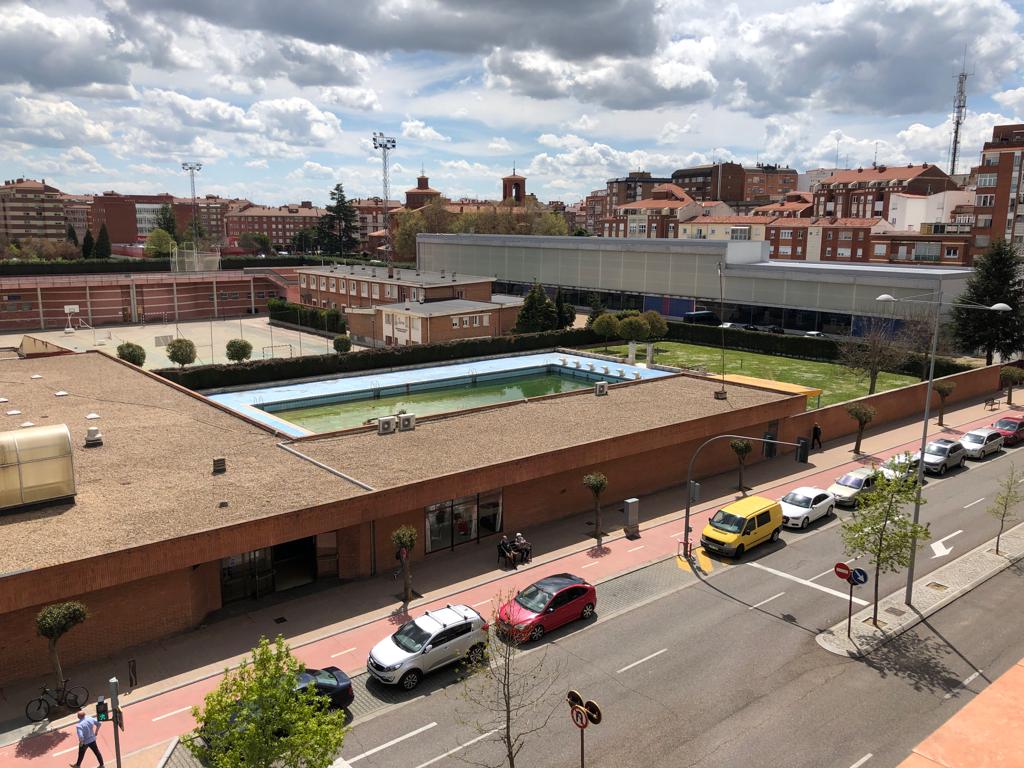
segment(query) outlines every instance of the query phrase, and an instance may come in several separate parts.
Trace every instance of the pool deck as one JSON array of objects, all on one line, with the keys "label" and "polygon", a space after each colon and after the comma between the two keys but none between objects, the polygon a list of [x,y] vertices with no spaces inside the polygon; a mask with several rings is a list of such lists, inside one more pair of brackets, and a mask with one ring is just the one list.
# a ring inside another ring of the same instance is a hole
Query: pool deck
[{"label": "pool deck", "polygon": [[421,382],[484,374],[509,373],[547,366],[561,366],[564,358],[568,368],[575,368],[578,360],[581,369],[588,370],[593,363],[595,372],[603,373],[606,367],[614,378],[620,369],[624,371],[626,380],[634,380],[637,373],[641,379],[655,379],[670,375],[666,372],[574,354],[558,352],[546,352],[425,367],[409,368],[384,372],[371,372],[364,375],[346,376],[267,387],[261,387],[207,395],[210,399],[252,419],[265,424],[283,434],[293,437],[307,436],[314,433],[267,412],[264,407],[271,404],[328,397],[369,390],[399,387]]}]

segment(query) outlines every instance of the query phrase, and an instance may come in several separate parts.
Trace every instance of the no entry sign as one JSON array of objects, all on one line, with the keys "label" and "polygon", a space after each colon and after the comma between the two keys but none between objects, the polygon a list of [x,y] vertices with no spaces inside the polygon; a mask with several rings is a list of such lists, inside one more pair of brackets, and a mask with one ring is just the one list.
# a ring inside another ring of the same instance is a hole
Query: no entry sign
[{"label": "no entry sign", "polygon": [[834,570],[837,577],[844,581],[848,580],[851,574],[851,567],[844,562],[835,563]]}]

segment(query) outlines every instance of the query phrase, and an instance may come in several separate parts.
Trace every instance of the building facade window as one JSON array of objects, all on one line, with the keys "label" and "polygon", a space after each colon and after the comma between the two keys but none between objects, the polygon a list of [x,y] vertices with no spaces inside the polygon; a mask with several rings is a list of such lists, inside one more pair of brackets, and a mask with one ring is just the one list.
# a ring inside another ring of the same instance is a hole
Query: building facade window
[{"label": "building facade window", "polygon": [[476,494],[437,503],[425,508],[426,549],[428,553],[449,549],[453,549],[456,545],[479,540],[484,537],[494,535],[502,530],[502,492],[500,489],[480,494]]},{"label": "building facade window", "polygon": [[995,200],[995,194],[981,194],[976,196],[976,202],[975,200],[976,207],[985,208],[990,208],[994,206]]},{"label": "building facade window", "polygon": [[977,188],[986,188],[995,187],[997,183],[998,174],[989,174],[979,174],[977,177]]}]

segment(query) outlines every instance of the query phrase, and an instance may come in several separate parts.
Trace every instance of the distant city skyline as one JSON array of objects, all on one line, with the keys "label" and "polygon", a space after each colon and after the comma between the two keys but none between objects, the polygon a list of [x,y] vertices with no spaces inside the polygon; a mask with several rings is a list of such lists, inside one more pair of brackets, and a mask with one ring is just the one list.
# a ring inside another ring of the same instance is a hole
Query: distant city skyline
[{"label": "distant city skyline", "polygon": [[373,130],[395,137],[390,197],[401,200],[423,167],[434,188],[451,197],[498,198],[501,178],[515,166],[539,198],[575,202],[609,179],[641,168],[661,176],[688,165],[719,160],[786,164],[801,170],[834,166],[838,142],[840,164],[935,162],[946,170],[955,76],[965,51],[970,78],[959,171],[969,170],[994,125],[1024,122],[1024,31],[1017,5],[1002,1],[905,0],[896,10],[885,0],[807,4],[792,0],[740,1],[709,11],[694,0],[627,0],[499,3],[446,0],[413,6],[397,0],[349,4],[309,0],[299,14],[287,4],[248,0],[225,4],[185,0],[39,0],[0,3],[0,164],[3,178],[40,177],[66,192],[190,193],[182,161],[201,160],[196,193],[248,198],[271,206],[308,199],[321,206],[337,181],[351,198],[381,195],[380,158],[369,141]]}]

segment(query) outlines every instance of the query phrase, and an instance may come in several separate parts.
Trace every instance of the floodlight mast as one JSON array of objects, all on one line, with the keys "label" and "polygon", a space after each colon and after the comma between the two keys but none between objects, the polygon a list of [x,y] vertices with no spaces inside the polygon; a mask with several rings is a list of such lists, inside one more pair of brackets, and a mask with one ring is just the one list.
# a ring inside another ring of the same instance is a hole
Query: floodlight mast
[{"label": "floodlight mast", "polygon": [[198,232],[197,203],[195,183],[195,174],[202,170],[202,163],[197,161],[187,161],[182,163],[182,169],[186,171],[190,174],[192,210],[193,248],[197,253],[198,247]]},{"label": "floodlight mast", "polygon": [[382,156],[383,216],[384,221],[386,261],[391,262],[393,252],[391,230],[388,216],[389,194],[389,152],[396,148],[396,139],[385,135],[380,131],[372,133],[373,147],[381,152]]}]

